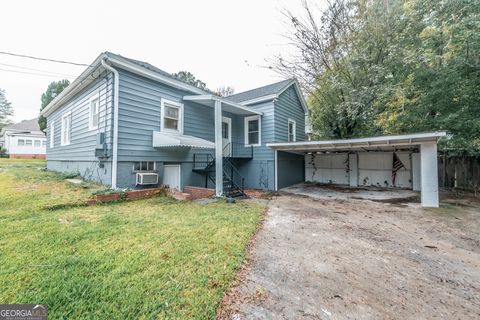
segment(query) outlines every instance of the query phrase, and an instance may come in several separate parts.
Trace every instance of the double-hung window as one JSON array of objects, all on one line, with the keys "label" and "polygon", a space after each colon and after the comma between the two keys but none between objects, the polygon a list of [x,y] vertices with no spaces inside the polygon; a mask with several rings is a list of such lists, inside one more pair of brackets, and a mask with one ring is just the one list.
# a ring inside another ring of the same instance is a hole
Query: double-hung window
[{"label": "double-hung window", "polygon": [[68,145],[70,144],[71,136],[71,113],[69,112],[62,116],[61,123],[61,145]]},{"label": "double-hung window", "polygon": [[250,146],[260,146],[261,144],[261,127],[260,116],[251,116],[245,118],[245,128],[244,126],[245,133],[245,145]]},{"label": "double-hung window", "polygon": [[289,119],[288,122],[288,142],[292,142],[296,141],[296,122],[293,120]]},{"label": "double-hung window", "polygon": [[34,140],[34,147],[41,147],[41,140]]},{"label": "double-hung window", "polygon": [[177,102],[171,101],[165,99],[161,99],[161,131],[167,131],[182,134],[183,132],[183,104]]},{"label": "double-hung window", "polygon": [[26,141],[25,139],[25,146],[32,146],[33,143],[32,140],[27,139]]},{"label": "double-hung window", "polygon": [[17,145],[20,146],[25,146],[25,140],[24,139],[20,139],[17,141]]},{"label": "double-hung window", "polygon": [[89,129],[92,130],[97,129],[99,124],[99,108],[100,110],[99,103],[100,99],[99,98],[98,94],[96,95],[90,99],[89,122]]},{"label": "double-hung window", "polygon": [[53,148],[54,146],[55,129],[54,123],[52,120],[52,123],[50,125],[49,139],[50,141],[50,148]]}]

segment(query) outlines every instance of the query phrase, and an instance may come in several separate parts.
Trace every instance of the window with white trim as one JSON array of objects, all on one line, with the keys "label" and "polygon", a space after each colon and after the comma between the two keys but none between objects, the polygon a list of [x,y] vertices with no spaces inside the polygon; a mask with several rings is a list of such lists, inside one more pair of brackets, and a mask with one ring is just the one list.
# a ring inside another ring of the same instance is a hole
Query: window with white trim
[{"label": "window with white trim", "polygon": [[54,142],[55,128],[53,120],[52,123],[50,125],[49,140],[50,138],[50,148],[53,148],[54,146]]},{"label": "window with white trim", "polygon": [[152,172],[156,170],[156,162],[154,161],[141,161],[139,162],[135,162],[133,167],[133,171],[138,172]]},{"label": "window with white trim", "polygon": [[28,139],[26,140],[25,141],[25,146],[32,146],[33,142],[33,141]]},{"label": "window with white trim", "polygon": [[61,126],[61,145],[68,145],[70,144],[71,136],[71,114],[70,112],[64,115],[63,114],[61,121],[62,121]]},{"label": "window with white trim", "polygon": [[42,143],[42,147],[46,147],[47,144],[45,139],[44,141],[43,139]]},{"label": "window with white trim", "polygon": [[293,120],[289,119],[288,122],[288,142],[295,142],[296,140],[296,122]]},{"label": "window with white trim", "polygon": [[17,141],[17,145],[20,146],[25,146],[25,140],[24,139],[20,139],[18,140]]},{"label": "window with white trim", "polygon": [[249,117],[245,117],[245,124],[244,128],[245,132],[245,145],[250,146],[260,146],[261,144],[261,127],[260,116],[251,116]]},{"label": "window with white trim", "polygon": [[34,140],[34,147],[41,147],[41,140]]},{"label": "window with white trim", "polygon": [[99,112],[100,106],[99,102],[100,100],[97,94],[95,97],[91,98],[90,103],[89,122],[89,129],[92,130],[97,129],[99,124]]},{"label": "window with white trim", "polygon": [[183,104],[177,102],[171,101],[165,99],[161,99],[161,131],[167,131],[174,132],[182,134],[183,132]]}]

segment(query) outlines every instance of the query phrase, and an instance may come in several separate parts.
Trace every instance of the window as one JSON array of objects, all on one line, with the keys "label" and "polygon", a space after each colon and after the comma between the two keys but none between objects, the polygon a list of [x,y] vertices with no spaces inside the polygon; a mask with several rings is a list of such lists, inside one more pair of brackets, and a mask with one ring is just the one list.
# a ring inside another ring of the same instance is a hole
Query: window
[{"label": "window", "polygon": [[288,142],[292,142],[296,141],[296,122],[293,120],[289,119],[288,122]]},{"label": "window", "polygon": [[90,103],[90,107],[89,126],[89,130],[93,130],[98,128],[99,120],[99,98],[97,94],[95,97],[91,98]]},{"label": "window", "polygon": [[32,146],[32,142],[33,144],[32,140],[27,140],[29,139],[25,140],[25,146]]},{"label": "window", "polygon": [[142,161],[140,162],[135,162],[134,165],[133,170],[136,171],[155,171],[156,169],[156,163],[153,161]]},{"label": "window", "polygon": [[229,132],[228,123],[224,122],[222,122],[222,138],[225,139],[229,139]]},{"label": "window", "polygon": [[25,144],[25,140],[21,139],[20,138],[17,142],[17,145],[20,146],[24,146]]},{"label": "window", "polygon": [[61,134],[61,145],[68,145],[70,144],[71,128],[71,113],[66,113],[68,114],[63,115],[61,121],[62,119]]},{"label": "window", "polygon": [[161,131],[170,131],[174,132],[183,133],[183,104],[163,99],[161,99]]},{"label": "window", "polygon": [[43,140],[42,143],[42,147],[46,147],[46,140]]},{"label": "window", "polygon": [[41,140],[34,140],[34,147],[41,147]]},{"label": "window", "polygon": [[50,125],[49,140],[50,138],[50,148],[53,148],[54,146],[54,138],[55,132],[54,127],[55,129],[54,124],[54,123],[52,120],[52,123]]},{"label": "window", "polygon": [[252,116],[250,117],[246,117],[245,120],[245,145],[252,146],[260,146],[261,144],[261,133],[260,135],[261,129],[260,116]]}]

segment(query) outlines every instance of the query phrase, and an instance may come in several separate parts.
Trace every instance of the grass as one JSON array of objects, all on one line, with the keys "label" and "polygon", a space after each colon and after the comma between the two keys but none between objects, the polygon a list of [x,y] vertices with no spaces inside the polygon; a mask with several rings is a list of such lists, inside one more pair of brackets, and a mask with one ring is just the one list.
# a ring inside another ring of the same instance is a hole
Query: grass
[{"label": "grass", "polygon": [[231,204],[220,201],[205,205],[189,202],[179,202],[168,197],[87,207],[70,205],[84,200],[93,192],[102,188],[95,185],[77,187],[66,182],[61,175],[40,170],[46,164],[38,160],[22,160],[0,159],[0,303],[43,303],[48,305],[50,319],[80,318],[89,319],[117,318],[128,319],[179,318],[211,319],[215,317],[215,311],[236,271],[243,261],[245,248],[254,231],[264,208],[257,204],[242,202]]}]

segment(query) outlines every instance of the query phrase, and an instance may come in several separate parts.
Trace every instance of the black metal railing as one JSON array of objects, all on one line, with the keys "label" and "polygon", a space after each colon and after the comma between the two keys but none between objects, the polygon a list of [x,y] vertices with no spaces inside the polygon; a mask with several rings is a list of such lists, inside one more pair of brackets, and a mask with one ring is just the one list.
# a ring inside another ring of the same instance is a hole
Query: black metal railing
[{"label": "black metal railing", "polygon": [[[233,158],[229,157],[223,157],[223,168],[222,180],[224,188],[224,192],[226,196],[239,196],[244,195],[244,190],[245,180],[233,163]],[[209,154],[199,153],[193,155],[193,170],[197,172],[205,175],[205,187],[208,187],[208,180],[215,184],[215,167],[216,163],[214,155]]]},{"label": "black metal railing", "polygon": [[227,187],[239,189],[239,190],[243,195],[244,191],[244,184],[245,180],[238,170],[234,165],[230,159],[226,158],[225,160],[224,158],[223,169],[224,175],[231,184]]},{"label": "black metal railing", "polygon": [[193,156],[193,169],[196,170],[206,170],[212,167],[214,167],[215,161],[215,157],[212,155],[208,153],[194,153]]},{"label": "black metal railing", "polygon": [[253,158],[253,146],[246,146],[242,143],[232,142],[230,142],[223,147],[222,153],[224,157],[235,158],[244,158],[249,159]]}]

